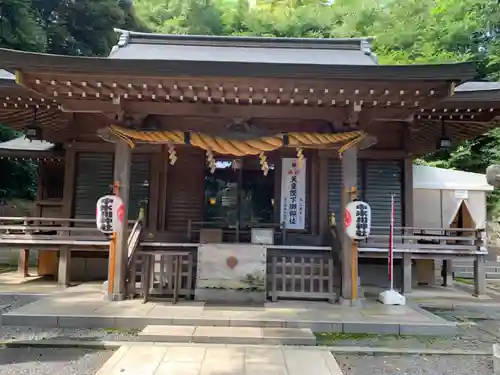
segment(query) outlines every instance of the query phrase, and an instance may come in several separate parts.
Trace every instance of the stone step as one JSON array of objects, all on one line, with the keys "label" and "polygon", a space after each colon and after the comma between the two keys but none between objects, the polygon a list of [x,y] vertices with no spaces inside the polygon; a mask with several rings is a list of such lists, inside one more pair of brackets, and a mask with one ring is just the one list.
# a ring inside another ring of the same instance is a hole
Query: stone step
[{"label": "stone step", "polygon": [[271,328],[249,327],[195,326],[150,325],[149,325],[148,324],[138,335],[141,341],[164,342],[187,343],[225,344],[260,345],[266,344],[273,345],[297,345],[312,346],[316,345],[316,338],[310,329],[306,328]]}]

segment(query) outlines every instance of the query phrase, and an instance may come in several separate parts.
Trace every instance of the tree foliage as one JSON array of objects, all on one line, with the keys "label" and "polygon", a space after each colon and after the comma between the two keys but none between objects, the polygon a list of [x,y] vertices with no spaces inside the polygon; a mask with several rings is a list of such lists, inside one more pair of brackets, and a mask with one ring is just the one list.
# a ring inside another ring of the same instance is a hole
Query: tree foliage
[{"label": "tree foliage", "polygon": [[[106,56],[118,39],[114,31],[114,27],[136,30],[147,30],[135,15],[130,1],[122,0],[0,0],[0,47],[35,52],[44,52],[67,55]],[[36,192],[36,165],[29,161],[10,159],[0,159],[0,175],[7,178],[0,179],[0,200],[9,200],[14,198],[33,199]],[[0,124],[0,143],[22,135]]]},{"label": "tree foliage", "polygon": [[[167,33],[194,34],[251,35],[285,37],[349,37],[370,36],[374,37],[373,47],[380,63],[387,64],[440,63],[455,61],[475,61],[478,66],[477,79],[500,80],[500,5],[498,0],[338,0],[332,1],[302,0],[192,0],[185,2],[178,0],[135,0],[137,10],[151,30]],[[451,152],[433,154],[416,162],[451,168],[483,173],[488,165],[500,162],[500,130],[494,130],[477,138],[455,146]],[[494,194],[489,202],[494,206],[500,206]],[[205,18],[199,15],[200,10],[205,14]],[[177,2],[185,4],[180,8]],[[197,14],[192,19],[189,14]]]},{"label": "tree foliage", "polygon": [[[0,172],[3,177],[0,181],[0,203],[14,198],[27,199],[34,199],[36,192],[36,164],[30,161],[12,159],[0,158]],[[0,125],[0,142],[8,141],[20,136],[20,134],[7,127]]]}]

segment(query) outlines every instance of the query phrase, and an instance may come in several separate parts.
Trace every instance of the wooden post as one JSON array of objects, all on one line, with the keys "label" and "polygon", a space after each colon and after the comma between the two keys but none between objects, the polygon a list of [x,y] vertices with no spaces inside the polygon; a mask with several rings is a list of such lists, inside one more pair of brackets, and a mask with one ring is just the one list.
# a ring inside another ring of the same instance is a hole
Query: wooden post
[{"label": "wooden post", "polygon": [[70,275],[71,253],[69,246],[64,246],[60,248],[59,254],[58,277],[58,284],[65,286],[69,285],[71,280]]},{"label": "wooden post", "polygon": [[[404,227],[413,227],[414,225],[413,191],[413,161],[410,157],[404,160],[404,180],[403,184],[404,188]],[[403,265],[402,269],[403,277],[403,293],[407,294],[412,291],[412,253],[403,253]],[[406,231],[401,234],[405,235]]]},{"label": "wooden post", "polygon": [[357,147],[352,147],[344,152],[341,161],[342,176],[341,191],[341,218],[338,218],[337,223],[340,229],[342,244],[342,253],[341,257],[342,263],[342,298],[351,300],[354,304],[358,296],[358,261],[356,244],[353,245],[352,240],[345,234],[344,221],[344,216],[343,211],[346,206],[353,198],[356,191],[357,181]]},{"label": "wooden post", "polygon": [[[64,183],[63,190],[63,202],[62,213],[64,218],[71,218],[72,214],[74,194],[75,192],[75,169],[76,153],[72,143],[66,144],[65,165]],[[71,278],[70,274],[71,254],[71,249],[68,245],[60,248],[59,252],[58,275],[58,283],[61,285],[69,285]],[[65,224],[69,226],[70,222]]]},{"label": "wooden post", "polygon": [[24,277],[28,277],[29,275],[29,249],[23,249],[19,251],[18,264],[18,273]]},{"label": "wooden post", "polygon": [[123,224],[113,236],[110,246],[110,252],[108,276],[108,298],[114,301],[124,300],[126,288],[126,277],[128,257],[128,248],[127,244],[128,234],[128,214],[130,182],[131,149],[127,143],[119,139],[115,145],[114,168],[114,188],[115,194],[121,198],[123,202],[124,208]]}]

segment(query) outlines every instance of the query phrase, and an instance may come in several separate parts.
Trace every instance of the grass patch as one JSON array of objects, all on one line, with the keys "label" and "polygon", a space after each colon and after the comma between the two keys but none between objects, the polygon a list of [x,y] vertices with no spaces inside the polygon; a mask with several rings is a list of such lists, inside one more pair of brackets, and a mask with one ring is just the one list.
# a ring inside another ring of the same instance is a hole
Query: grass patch
[{"label": "grass patch", "polygon": [[455,281],[459,283],[470,285],[474,285],[474,281],[470,279],[466,279],[459,277],[455,277]]},{"label": "grass patch", "polygon": [[425,345],[429,345],[437,342],[441,338],[433,336],[406,335],[384,334],[345,333],[339,333],[317,332],[319,333],[314,333],[316,337],[318,345],[325,346],[330,346],[342,344],[354,343],[358,342],[360,344],[370,346],[368,345],[393,346],[395,344],[389,345],[391,343],[405,341],[416,341]]}]

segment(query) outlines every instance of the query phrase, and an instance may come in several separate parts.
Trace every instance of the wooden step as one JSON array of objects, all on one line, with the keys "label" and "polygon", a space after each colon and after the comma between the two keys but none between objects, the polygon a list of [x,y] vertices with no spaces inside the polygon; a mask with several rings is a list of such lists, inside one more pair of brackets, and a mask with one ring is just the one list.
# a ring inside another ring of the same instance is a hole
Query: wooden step
[{"label": "wooden step", "polygon": [[303,345],[312,346],[316,345],[316,338],[310,329],[306,328],[270,328],[248,327],[230,327],[208,326],[181,326],[159,325],[148,325],[138,335],[141,341],[187,343],[192,342],[196,343],[219,344],[237,344],[260,345],[264,344],[275,345]]}]

